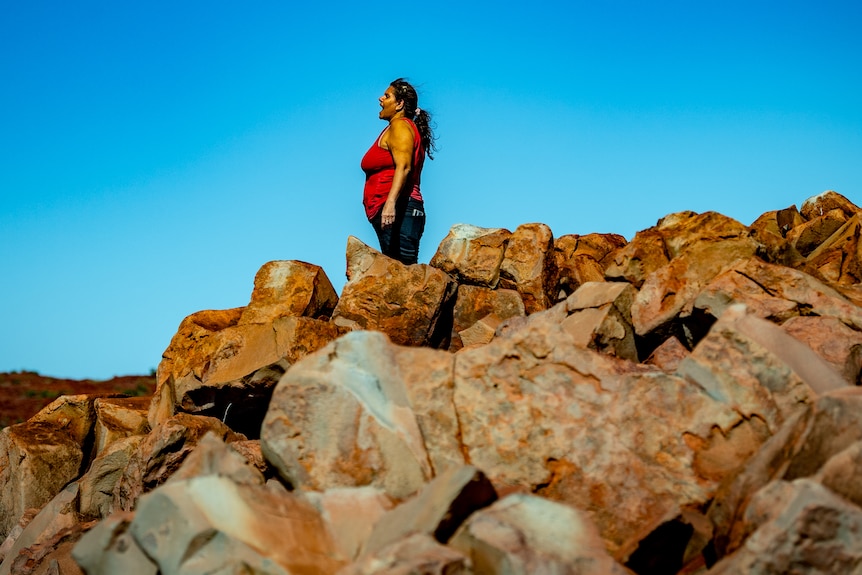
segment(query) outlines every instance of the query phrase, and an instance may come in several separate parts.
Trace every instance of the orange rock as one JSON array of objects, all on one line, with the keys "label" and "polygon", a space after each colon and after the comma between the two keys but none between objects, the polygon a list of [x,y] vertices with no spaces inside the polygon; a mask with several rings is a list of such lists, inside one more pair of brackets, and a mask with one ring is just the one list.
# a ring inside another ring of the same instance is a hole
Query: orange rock
[{"label": "orange rock", "polygon": [[500,269],[511,232],[498,228],[482,228],[465,224],[455,224],[439,245],[437,250],[430,262],[431,266],[440,269],[453,277],[460,283],[496,288],[499,280]]},{"label": "orange rock", "polygon": [[528,314],[549,308],[556,299],[555,289],[557,281],[557,273],[554,254],[554,243],[553,235],[549,227],[543,224],[521,224],[510,237],[500,271],[500,288],[517,290],[524,301],[525,310]]}]

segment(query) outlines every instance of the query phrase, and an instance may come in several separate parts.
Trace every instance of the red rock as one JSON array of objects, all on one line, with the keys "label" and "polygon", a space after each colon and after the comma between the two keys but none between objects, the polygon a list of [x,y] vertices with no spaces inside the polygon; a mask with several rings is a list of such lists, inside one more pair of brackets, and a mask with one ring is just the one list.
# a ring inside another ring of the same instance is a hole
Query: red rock
[{"label": "red rock", "polygon": [[644,362],[646,365],[653,365],[666,372],[671,373],[675,372],[682,360],[689,356],[690,351],[674,336],[670,337],[657,347]]},{"label": "red rock", "polygon": [[862,210],[843,196],[832,190],[828,190],[819,195],[810,197],[803,202],[800,211],[802,216],[807,220],[811,220],[824,214],[834,209],[841,209],[849,219]]},{"label": "red rock", "polygon": [[435,346],[441,343],[448,333],[440,333],[438,323],[446,305],[454,295],[457,285],[449,275],[442,271],[424,264],[406,265],[376,252],[358,252],[363,259],[362,265],[348,263],[348,269],[356,269],[342,291],[341,298],[333,314],[333,321],[339,325],[351,325],[359,329],[379,331],[387,334],[394,343],[413,346],[428,345]]},{"label": "red rock", "polygon": [[500,288],[513,289],[519,293],[524,301],[525,310],[528,314],[549,308],[556,299],[554,291],[557,279],[557,271],[555,265],[553,235],[549,227],[543,224],[521,224],[513,233],[509,240],[500,270]]},{"label": "red rock", "polygon": [[663,234],[655,228],[650,228],[636,233],[632,241],[609,256],[612,260],[605,266],[605,278],[614,281],[626,281],[639,289],[647,278],[654,272],[667,264],[669,259]]},{"label": "red rock", "polygon": [[829,239],[833,234],[845,224],[848,218],[841,209],[833,209],[821,215],[811,219],[797,226],[787,233],[786,240],[803,256],[807,256],[819,246]]},{"label": "red rock", "polygon": [[860,235],[862,228],[862,215],[858,214],[851,218],[813,251],[809,255],[802,268],[834,284],[845,285],[852,285],[862,282],[862,258],[860,258]]},{"label": "red rock", "polygon": [[804,343],[830,364],[844,379],[849,385],[856,385],[859,380],[862,366],[862,333],[852,329],[835,317],[821,316],[798,316],[789,319],[782,325],[782,329],[796,339]]},{"label": "red rock", "polygon": [[500,269],[511,232],[498,228],[482,228],[465,224],[455,224],[438,247],[437,251],[430,261],[430,265],[443,271],[455,278],[460,283],[496,288],[499,280]]},{"label": "red rock", "polygon": [[254,287],[249,304],[243,311],[239,323],[243,324],[258,323],[270,323],[274,320],[284,316],[317,318],[321,316],[328,317],[337,303],[338,297],[330,281],[321,267],[301,261],[272,261],[263,265],[255,276]]},{"label": "red rock", "polygon": [[449,347],[449,351],[456,351],[463,346],[459,333],[470,328],[479,321],[491,315],[503,320],[513,317],[526,315],[522,298],[515,290],[501,289],[493,290],[489,288],[467,285],[458,285],[453,312],[453,320],[452,335]]}]

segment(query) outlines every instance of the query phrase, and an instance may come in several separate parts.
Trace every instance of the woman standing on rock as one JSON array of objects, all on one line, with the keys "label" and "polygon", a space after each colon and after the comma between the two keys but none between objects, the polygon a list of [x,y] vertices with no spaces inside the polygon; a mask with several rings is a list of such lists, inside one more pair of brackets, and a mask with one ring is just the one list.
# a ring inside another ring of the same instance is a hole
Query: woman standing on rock
[{"label": "woman standing on rock", "polygon": [[384,129],[362,159],[361,166],[366,176],[363,202],[367,217],[377,233],[382,253],[406,264],[414,264],[418,262],[419,242],[425,227],[425,216],[424,205],[420,189],[420,180],[425,155],[433,159],[431,152],[435,148],[429,113],[418,108],[418,97],[415,88],[400,77],[391,83],[379,100],[381,108],[379,118],[388,122],[388,126]]}]

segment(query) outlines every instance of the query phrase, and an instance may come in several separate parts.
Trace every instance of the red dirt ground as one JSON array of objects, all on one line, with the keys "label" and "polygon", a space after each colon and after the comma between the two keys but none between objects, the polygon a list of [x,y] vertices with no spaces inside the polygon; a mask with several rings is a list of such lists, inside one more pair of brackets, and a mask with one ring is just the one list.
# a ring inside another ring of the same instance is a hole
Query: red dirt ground
[{"label": "red dirt ground", "polygon": [[132,396],[153,395],[155,386],[155,376],[123,376],[104,381],[60,379],[42,376],[35,372],[21,371],[22,372],[0,373],[0,428],[27,420],[52,401],[62,395],[107,393],[117,393]]}]

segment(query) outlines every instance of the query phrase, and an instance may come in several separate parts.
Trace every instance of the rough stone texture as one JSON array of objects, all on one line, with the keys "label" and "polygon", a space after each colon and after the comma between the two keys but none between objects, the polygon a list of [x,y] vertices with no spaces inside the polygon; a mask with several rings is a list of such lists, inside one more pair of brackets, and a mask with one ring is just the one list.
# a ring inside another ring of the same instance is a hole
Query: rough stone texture
[{"label": "rough stone texture", "polygon": [[500,270],[500,287],[517,291],[524,301],[525,310],[529,314],[549,308],[556,299],[555,289],[557,278],[557,272],[555,262],[553,233],[546,224],[522,224],[511,234]]},{"label": "rough stone texture", "polygon": [[133,435],[145,435],[150,431],[147,416],[151,398],[147,397],[136,397],[134,398],[97,398],[94,402],[96,418],[94,429],[95,437],[95,443],[94,450],[96,455],[103,453],[112,443]]},{"label": "rough stone texture", "polygon": [[265,481],[263,474],[239,452],[233,447],[236,443],[228,444],[214,432],[208,430],[184,460],[179,468],[168,478],[167,482],[176,481],[209,475],[216,475],[228,478],[238,484],[263,485]]},{"label": "rough stone texture", "polygon": [[179,413],[158,426],[142,440],[117,482],[113,494],[113,511],[129,511],[134,509],[140,496],[165,482],[179,467],[205,434],[211,431],[229,442],[245,439],[242,435],[236,434],[220,421],[215,418]]},{"label": "rough stone texture", "polygon": [[438,323],[449,301],[454,295],[457,285],[449,275],[439,269],[423,264],[408,266],[373,251],[358,251],[363,259],[361,265],[348,263],[348,268],[353,270],[333,314],[333,321],[339,325],[386,333],[396,344],[416,346],[427,345],[435,347],[448,337],[448,326],[438,329]]},{"label": "rough stone texture", "polygon": [[415,533],[420,533],[432,536],[440,543],[446,543],[465,519],[474,512],[491,504],[497,499],[497,494],[491,484],[481,471],[472,466],[453,466],[443,472],[426,485],[413,497],[391,510],[378,521],[363,548],[362,555],[373,555],[388,545]]},{"label": "rough stone texture", "polygon": [[862,282],[862,257],[860,257],[860,234],[862,234],[862,214],[857,214],[851,218],[839,229],[810,253],[802,268],[834,284],[843,285],[850,285]]},{"label": "rough stone texture", "polygon": [[5,428],[0,433],[0,511],[0,540],[5,538],[28,508],[40,509],[60,492],[65,485],[79,476],[84,457],[81,445],[67,430],[74,432],[78,427],[77,422],[62,429],[48,422],[32,420]]},{"label": "rough stone texture", "polygon": [[820,216],[815,217],[795,227],[787,233],[786,240],[803,256],[807,256],[818,247],[832,236],[832,234],[842,227],[849,218],[841,209],[833,209]]},{"label": "rough stone texture", "polygon": [[[0,575],[17,575],[24,573],[23,564],[30,560],[30,568],[41,562],[50,547],[45,545],[59,534],[75,527],[78,523],[75,511],[77,506],[78,490],[78,483],[71,483],[56,494],[24,528],[6,552],[0,564]],[[36,547],[41,546],[45,549],[42,553],[34,553]]]},{"label": "rough stone texture", "polygon": [[430,262],[431,266],[440,269],[455,278],[459,283],[496,288],[499,281],[500,269],[511,233],[507,230],[498,228],[482,228],[466,224],[455,224],[449,231],[447,235],[439,245],[437,250]]},{"label": "rough stone texture", "polygon": [[711,243],[746,239],[750,238],[751,232],[748,227],[733,219],[716,212],[708,211],[700,214],[693,212],[681,212],[669,215],[659,220],[656,227],[659,232],[663,234],[670,259],[678,257],[701,243]]},{"label": "rough stone texture", "polygon": [[804,343],[830,364],[844,379],[849,385],[858,385],[860,381],[860,370],[862,370],[862,333],[852,329],[835,317],[811,316],[798,316],[790,319],[782,324],[782,329],[796,339]]},{"label": "rough stone texture", "polygon": [[632,241],[609,256],[611,260],[605,267],[605,277],[610,280],[627,282],[640,289],[646,279],[654,272],[667,264],[670,258],[666,248],[663,234],[655,228],[651,228],[636,233]]},{"label": "rough stone texture", "polygon": [[760,441],[751,448],[745,420],[732,407],[708,396],[700,388],[680,378],[575,346],[560,324],[565,315],[565,303],[528,318],[526,324],[480,348],[462,351],[456,356],[455,401],[461,425],[462,441],[470,462],[486,473],[500,493],[520,488],[588,510],[615,557],[623,559],[635,550],[639,541],[665,521],[677,516],[682,506],[703,504],[709,499],[718,469],[735,468],[751,455]]},{"label": "rough stone texture", "polygon": [[638,292],[629,284],[617,282],[588,282],[581,285],[566,301],[566,308],[570,315],[561,324],[577,345],[633,361],[638,361],[638,352],[635,345],[631,314],[631,305]]},{"label": "rough stone texture", "polygon": [[815,315],[836,317],[854,329],[862,331],[862,310],[836,290],[807,273],[782,266],[767,263],[755,257],[741,261],[717,277],[704,288],[694,301],[693,307],[714,317],[719,317],[726,307],[734,303],[744,303],[752,314],[779,324],[797,315]]},{"label": "rough stone texture", "polygon": [[263,265],[256,274],[250,302],[243,311],[239,323],[243,324],[260,323],[271,323],[278,318],[288,316],[297,317],[301,316],[313,318],[330,316],[338,300],[338,296],[323,269],[319,266],[299,261],[272,261]]},{"label": "rough stone texture", "polygon": [[113,494],[117,484],[145,437],[134,435],[114,441],[100,452],[80,479],[80,499],[79,510],[84,517],[93,518],[105,518],[113,512],[114,499]]},{"label": "rough stone texture", "polygon": [[778,574],[791,573],[807,574],[840,573],[862,573],[862,509],[839,497],[812,480],[801,479],[791,483],[783,482],[772,483],[759,492],[750,506],[743,520],[751,525],[753,532],[738,551],[721,561],[709,571],[710,575],[726,575],[744,573]]},{"label": "rough stone texture", "polygon": [[626,245],[625,239],[621,236],[614,234],[593,234],[584,235],[569,234],[554,239],[555,262],[558,270],[557,290],[557,299],[561,299],[575,291],[580,285],[589,281],[604,281],[605,264],[609,265],[613,260],[608,255]]},{"label": "rough stone texture", "polygon": [[94,406],[95,400],[102,397],[110,397],[111,394],[84,394],[80,395],[68,395],[60,396],[28,420],[33,423],[46,423],[61,431],[67,433],[72,440],[83,445],[92,431],[96,420],[96,414]]},{"label": "rough stone texture", "polygon": [[[665,332],[684,308],[713,278],[730,267],[739,260],[753,256],[757,249],[757,243],[748,236],[742,236],[737,238],[725,239],[719,241],[693,240],[682,253],[648,276],[638,292],[631,309],[632,319],[636,333],[642,336],[655,332],[660,333]],[[684,244],[676,247],[681,250]]]},{"label": "rough stone texture", "polygon": [[752,237],[762,245],[765,259],[773,263],[779,263],[783,265],[795,265],[804,259],[786,239],[786,235],[797,226],[805,222],[795,205],[787,208],[764,213],[753,222],[750,227]]},{"label": "rough stone texture", "polygon": [[790,418],[774,436],[769,439],[740,473],[726,477],[711,506],[708,515],[715,526],[714,545],[719,557],[736,550],[750,532],[747,524],[740,521],[754,493],[772,480],[788,480],[816,476],[830,459],[839,455],[862,439],[862,389],[853,387],[831,392],[819,398],[817,402]]},{"label": "rough stone texture", "polygon": [[675,372],[681,363],[691,352],[680,342],[678,338],[671,336],[655,349],[652,352],[643,362],[648,365],[653,365],[666,372],[671,373]]},{"label": "rough stone texture", "polygon": [[261,435],[261,447],[267,459],[290,484],[304,489],[323,490],[336,487],[372,485],[383,489],[393,497],[402,498],[415,492],[440,469],[463,460],[457,439],[458,424],[452,400],[452,373],[454,356],[446,352],[427,349],[403,348],[391,344],[383,333],[354,331],[294,365],[278,384],[264,422]]},{"label": "rough stone texture", "polygon": [[453,312],[453,324],[449,350],[456,351],[465,345],[459,333],[469,329],[482,319],[492,315],[502,320],[525,315],[525,308],[520,295],[515,290],[501,289],[493,290],[485,287],[466,285],[458,285]]},{"label": "rough stone texture", "polygon": [[330,489],[324,492],[308,491],[296,493],[315,507],[321,516],[340,556],[352,560],[358,557],[363,545],[380,519],[393,507],[393,502],[383,491],[372,487]]},{"label": "rough stone texture", "polygon": [[335,556],[335,548],[319,514],[309,503],[288,493],[276,494],[263,487],[236,484],[224,477],[210,475],[165,484],[142,498],[130,527],[131,533],[147,555],[156,562],[162,575],[201,575],[211,573],[266,573],[274,575],[305,574],[331,574],[344,564],[344,559]]},{"label": "rough stone texture", "polygon": [[390,544],[372,555],[363,557],[354,563],[338,571],[337,575],[471,575],[475,572],[469,568],[467,558],[458,551],[440,544],[434,539],[426,534],[416,533]]},{"label": "rough stone texture", "polygon": [[829,458],[814,478],[833,492],[858,506],[862,506],[862,485],[858,479],[862,473],[862,441],[856,441],[846,448]]},{"label": "rough stone texture", "polygon": [[129,527],[134,517],[133,513],[116,513],[97,524],[80,539],[72,551],[73,557],[88,575],[158,575],[158,566],[149,559],[129,532]]},{"label": "rough stone texture", "polygon": [[622,575],[631,572],[612,560],[590,520],[582,513],[569,506],[531,495],[516,494],[511,495],[472,515],[455,535],[449,545],[469,556],[475,573],[503,573],[513,575]]},{"label": "rough stone texture", "polygon": [[828,212],[835,209],[839,209],[843,211],[846,216],[850,218],[857,214],[862,210],[843,196],[832,190],[828,190],[818,195],[806,199],[801,206],[800,211],[802,216],[807,220],[811,220]]}]

